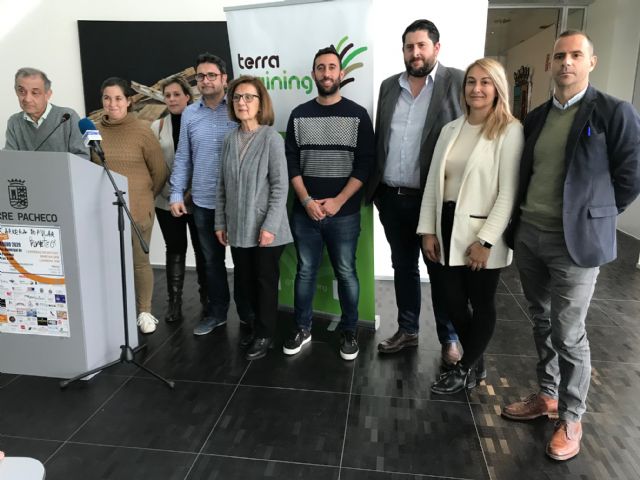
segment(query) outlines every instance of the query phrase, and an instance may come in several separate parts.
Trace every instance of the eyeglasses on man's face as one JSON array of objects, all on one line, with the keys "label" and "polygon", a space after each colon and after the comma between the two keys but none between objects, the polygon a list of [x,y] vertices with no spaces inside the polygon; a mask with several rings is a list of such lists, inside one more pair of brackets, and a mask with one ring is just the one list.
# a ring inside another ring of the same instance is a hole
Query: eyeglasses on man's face
[{"label": "eyeglasses on man's face", "polygon": [[202,82],[205,78],[213,82],[222,74],[218,73],[209,72],[205,74],[201,73],[196,74],[195,77],[198,82]]},{"label": "eyeglasses on man's face", "polygon": [[243,93],[245,94],[234,94],[232,97],[232,102],[237,103],[242,99],[247,103],[251,103],[254,99],[255,98],[260,98],[259,95],[247,93]]}]

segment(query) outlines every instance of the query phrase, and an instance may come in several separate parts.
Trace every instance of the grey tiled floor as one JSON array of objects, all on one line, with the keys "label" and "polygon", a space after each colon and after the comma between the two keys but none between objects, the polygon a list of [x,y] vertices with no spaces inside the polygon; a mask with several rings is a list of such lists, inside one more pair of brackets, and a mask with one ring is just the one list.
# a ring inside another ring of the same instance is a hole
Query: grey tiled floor
[{"label": "grey tiled floor", "polygon": [[[515,268],[504,270],[497,299],[498,323],[486,356],[488,376],[475,390],[445,398],[432,395],[428,389],[439,369],[439,348],[430,310],[429,287],[424,285],[422,327],[419,348],[380,358],[375,345],[395,330],[395,301],[391,282],[376,282],[377,310],[383,320],[379,331],[359,330],[360,354],[356,362],[344,363],[337,355],[337,341],[323,320],[315,323],[312,344],[296,357],[286,359],[279,349],[291,321],[290,314],[282,313],[277,348],[261,361],[247,362],[238,346],[240,327],[233,307],[226,327],[202,338],[191,334],[199,312],[194,272],[188,272],[184,324],[171,326],[161,321],[157,332],[144,338],[149,350],[140,359],[150,368],[177,381],[175,392],[131,366],[123,365],[60,392],[55,379],[0,374],[0,448],[15,456],[33,456],[46,464],[47,480],[98,479],[340,479],[344,480],[467,479],[640,479],[640,410],[637,406],[640,388],[640,270],[635,269],[640,242],[620,234],[620,259],[602,268],[587,322],[593,361],[592,379],[581,454],[570,462],[556,463],[546,457],[543,449],[554,425],[546,419],[527,423],[508,422],[500,417],[500,406],[526,395],[534,388],[536,356],[525,302]],[[162,319],[164,304],[164,272],[157,270],[154,313]]]}]

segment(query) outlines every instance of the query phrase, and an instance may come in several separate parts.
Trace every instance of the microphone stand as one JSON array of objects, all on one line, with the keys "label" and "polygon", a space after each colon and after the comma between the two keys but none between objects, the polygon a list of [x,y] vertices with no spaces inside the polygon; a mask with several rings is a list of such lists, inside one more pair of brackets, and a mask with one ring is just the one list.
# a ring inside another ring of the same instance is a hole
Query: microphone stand
[{"label": "microphone stand", "polygon": [[128,324],[126,274],[124,224],[123,210],[127,215],[130,223],[145,253],[149,253],[149,248],[142,236],[127,207],[123,196],[124,192],[119,189],[106,162],[104,155],[101,149],[97,148],[93,145],[90,145],[92,151],[101,159],[102,165],[114,189],[117,200],[112,204],[118,206],[118,224],[120,247],[120,254],[121,276],[123,309],[124,331],[125,343],[120,346],[121,352],[119,359],[76,376],[70,379],[59,381],[60,388],[64,389],[71,383],[101,371],[122,363],[129,363],[134,365],[165,383],[169,388],[173,389],[176,384],[172,381],[166,379],[135,360],[135,354],[148,346],[146,344],[140,345],[134,350],[130,345]]},{"label": "microphone stand", "polygon": [[45,138],[45,139],[41,141],[39,145],[34,149],[34,151],[38,151],[47,140],[57,131],[60,126],[70,119],[70,115],[67,113],[65,113],[60,121]]}]

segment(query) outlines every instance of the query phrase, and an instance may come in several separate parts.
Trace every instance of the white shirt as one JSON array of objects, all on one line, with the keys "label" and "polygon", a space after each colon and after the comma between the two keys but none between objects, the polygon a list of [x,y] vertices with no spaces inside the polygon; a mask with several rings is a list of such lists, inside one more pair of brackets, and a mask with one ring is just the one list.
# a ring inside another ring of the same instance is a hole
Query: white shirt
[{"label": "white shirt", "polygon": [[38,120],[36,123],[26,112],[23,112],[23,118],[27,121],[33,124],[34,124],[35,128],[39,128],[46,119],[52,108],[52,105],[49,103],[47,103],[47,106],[43,114]]},{"label": "white shirt", "polygon": [[554,93],[553,100],[553,106],[561,110],[565,110],[581,100],[584,96],[587,90],[588,86],[587,87],[575,95],[564,104],[561,104],[556,98]]},{"label": "white shirt", "polygon": [[398,79],[401,90],[391,121],[388,151],[383,178],[383,183],[396,187],[420,188],[420,164],[419,155],[423,131],[427,114],[433,93],[435,77],[438,66],[437,62],[433,69],[425,78],[425,84],[417,96],[413,97],[408,80],[408,75],[405,71]]}]

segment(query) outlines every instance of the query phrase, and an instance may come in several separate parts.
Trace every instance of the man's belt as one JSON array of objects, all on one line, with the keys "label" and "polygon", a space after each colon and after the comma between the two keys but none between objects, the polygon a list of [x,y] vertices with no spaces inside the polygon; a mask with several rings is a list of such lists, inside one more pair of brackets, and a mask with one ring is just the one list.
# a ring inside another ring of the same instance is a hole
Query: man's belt
[{"label": "man's belt", "polygon": [[422,196],[422,190],[413,188],[405,187],[399,187],[389,186],[385,184],[380,184],[381,187],[386,190],[400,196]]}]

